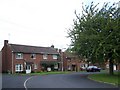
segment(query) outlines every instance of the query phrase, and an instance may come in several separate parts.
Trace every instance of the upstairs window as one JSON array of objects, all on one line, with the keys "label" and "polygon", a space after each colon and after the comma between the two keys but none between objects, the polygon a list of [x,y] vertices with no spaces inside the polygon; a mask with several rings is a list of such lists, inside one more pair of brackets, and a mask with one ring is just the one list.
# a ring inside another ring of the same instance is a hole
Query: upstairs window
[{"label": "upstairs window", "polygon": [[47,53],[46,55],[45,53],[43,56],[43,59],[47,59],[48,57]]},{"label": "upstairs window", "polygon": [[36,54],[31,54],[31,58],[33,59],[36,59]]},{"label": "upstairs window", "polygon": [[16,53],[16,59],[23,59],[23,53]]},{"label": "upstairs window", "polygon": [[53,59],[58,59],[58,56],[57,55],[53,55]]}]

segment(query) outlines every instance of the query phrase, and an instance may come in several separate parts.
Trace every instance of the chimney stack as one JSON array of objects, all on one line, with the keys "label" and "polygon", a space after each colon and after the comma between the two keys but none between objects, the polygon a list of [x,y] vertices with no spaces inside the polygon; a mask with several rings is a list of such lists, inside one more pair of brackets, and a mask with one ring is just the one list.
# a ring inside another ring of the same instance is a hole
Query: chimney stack
[{"label": "chimney stack", "polygon": [[8,45],[8,40],[4,40],[4,46]]},{"label": "chimney stack", "polygon": [[62,52],[62,50],[60,48],[59,51],[60,55]]},{"label": "chimney stack", "polygon": [[54,48],[54,45],[51,45],[52,48]]}]

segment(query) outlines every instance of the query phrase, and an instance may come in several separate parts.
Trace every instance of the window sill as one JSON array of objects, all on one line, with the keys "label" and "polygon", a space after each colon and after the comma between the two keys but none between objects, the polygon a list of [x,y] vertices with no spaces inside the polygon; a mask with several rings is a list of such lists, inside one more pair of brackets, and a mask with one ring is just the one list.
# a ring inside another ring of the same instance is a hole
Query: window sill
[{"label": "window sill", "polygon": [[24,59],[22,58],[15,58],[18,59]]},{"label": "window sill", "polygon": [[35,58],[30,58],[33,59],[37,59]]}]

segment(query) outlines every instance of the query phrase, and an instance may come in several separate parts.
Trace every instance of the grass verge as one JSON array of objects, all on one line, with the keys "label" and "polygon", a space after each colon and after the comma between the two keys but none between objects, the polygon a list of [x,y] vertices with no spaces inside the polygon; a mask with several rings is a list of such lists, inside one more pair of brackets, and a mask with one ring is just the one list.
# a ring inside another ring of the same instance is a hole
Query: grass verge
[{"label": "grass verge", "polygon": [[53,71],[49,72],[38,72],[26,74],[18,73],[14,75],[44,75],[57,74],[66,74],[71,73],[67,71],[61,72],[63,71]]},{"label": "grass verge", "polygon": [[87,77],[93,80],[107,83],[112,84],[117,86],[120,85],[120,72],[115,72],[114,75],[110,75],[107,73],[93,74],[92,74]]}]

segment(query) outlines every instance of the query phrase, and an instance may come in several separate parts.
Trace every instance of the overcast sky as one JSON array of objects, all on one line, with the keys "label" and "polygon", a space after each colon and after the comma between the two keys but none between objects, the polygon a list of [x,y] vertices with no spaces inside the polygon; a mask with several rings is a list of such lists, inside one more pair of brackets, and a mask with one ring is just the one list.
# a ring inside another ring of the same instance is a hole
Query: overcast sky
[{"label": "overcast sky", "polygon": [[[70,28],[73,23],[73,19],[75,18],[74,11],[77,10],[78,14],[81,10],[82,2],[84,2],[84,4],[88,4],[92,1],[97,2],[99,1],[100,3],[107,2],[105,1],[113,2],[113,0],[0,0],[0,51],[3,46],[4,42],[4,40],[9,40],[9,43],[17,44],[30,45],[39,46],[43,46],[47,47],[52,45],[52,44],[57,48],[67,48],[70,43],[70,39],[66,38],[67,34],[67,30]],[[118,0],[114,1],[116,2],[120,1]]]}]

